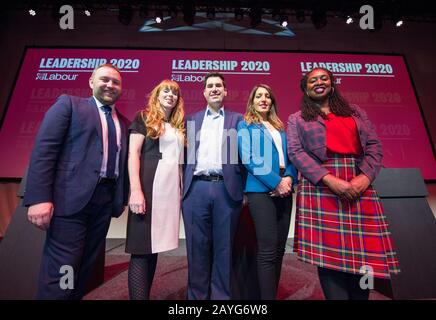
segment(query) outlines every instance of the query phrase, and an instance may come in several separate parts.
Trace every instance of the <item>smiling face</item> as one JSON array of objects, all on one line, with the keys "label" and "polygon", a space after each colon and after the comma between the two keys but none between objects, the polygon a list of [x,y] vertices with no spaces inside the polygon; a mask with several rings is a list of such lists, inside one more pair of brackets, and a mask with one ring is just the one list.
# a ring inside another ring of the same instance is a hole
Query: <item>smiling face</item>
[{"label": "smiling face", "polygon": [[212,107],[215,111],[222,107],[223,101],[227,94],[227,90],[225,88],[223,81],[220,77],[209,77],[205,85],[204,92],[204,96],[207,102],[208,106]]},{"label": "smiling face", "polygon": [[115,103],[120,97],[122,92],[121,77],[120,73],[112,67],[107,66],[103,66],[96,70],[95,71],[89,80],[89,85],[93,92],[94,97],[98,100],[105,105],[111,105]]},{"label": "smiling face", "polygon": [[263,87],[259,87],[256,91],[252,102],[254,108],[261,116],[265,121],[268,117],[268,113],[270,112],[272,101],[270,93],[267,89]]},{"label": "smiling face", "polygon": [[319,69],[315,69],[308,74],[306,85],[306,92],[309,97],[314,100],[322,101],[327,99],[332,89],[332,83],[329,74],[325,70]]},{"label": "smiling face", "polygon": [[165,110],[170,111],[176,106],[178,99],[178,91],[174,90],[173,90],[169,87],[164,87],[159,91],[158,100],[160,104],[161,107]]}]

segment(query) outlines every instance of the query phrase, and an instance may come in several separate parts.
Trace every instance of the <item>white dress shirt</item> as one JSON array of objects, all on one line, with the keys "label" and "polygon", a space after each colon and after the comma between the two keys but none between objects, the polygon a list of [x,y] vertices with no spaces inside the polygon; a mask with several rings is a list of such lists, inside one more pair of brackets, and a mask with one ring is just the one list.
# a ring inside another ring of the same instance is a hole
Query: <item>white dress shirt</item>
[{"label": "white dress shirt", "polygon": [[265,126],[265,124],[264,123],[264,127],[268,130],[272,137],[277,150],[278,150],[279,160],[280,167],[283,168],[285,167],[285,163],[283,150],[282,145],[282,139],[279,131],[273,127],[269,126]]},{"label": "white dress shirt", "polygon": [[200,133],[199,147],[197,153],[197,162],[194,175],[206,175],[217,174],[222,175],[222,151],[224,120],[225,113],[224,112],[224,107],[220,107],[219,112],[217,112],[208,106],[205,113]]}]

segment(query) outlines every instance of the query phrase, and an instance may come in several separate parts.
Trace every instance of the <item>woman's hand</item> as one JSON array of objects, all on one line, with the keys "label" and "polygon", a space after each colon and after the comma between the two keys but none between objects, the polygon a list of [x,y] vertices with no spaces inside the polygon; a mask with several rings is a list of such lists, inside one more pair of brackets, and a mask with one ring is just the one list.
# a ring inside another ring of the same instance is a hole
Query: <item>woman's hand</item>
[{"label": "woman's hand", "polygon": [[286,176],[281,179],[284,180],[289,184],[289,185],[292,191],[292,187],[293,179],[291,176]]},{"label": "woman's hand", "polygon": [[336,177],[331,174],[326,174],[322,179],[323,183],[334,193],[340,197],[345,199],[352,200],[357,199],[360,195],[353,187],[351,183]]},{"label": "woman's hand", "polygon": [[144,215],[146,212],[146,207],[145,198],[142,191],[138,190],[139,191],[132,191],[130,195],[129,202],[129,207],[132,212],[136,214],[139,214]]},{"label": "woman's hand", "polygon": [[276,187],[275,190],[270,193],[271,196],[276,196],[285,197],[291,194],[292,186],[292,178],[290,177],[283,177],[280,182]]},{"label": "woman's hand", "polygon": [[370,185],[370,181],[368,177],[364,174],[360,174],[352,179],[350,182],[352,186],[352,187],[355,191],[355,192],[359,194],[359,196],[365,192],[369,186]]}]

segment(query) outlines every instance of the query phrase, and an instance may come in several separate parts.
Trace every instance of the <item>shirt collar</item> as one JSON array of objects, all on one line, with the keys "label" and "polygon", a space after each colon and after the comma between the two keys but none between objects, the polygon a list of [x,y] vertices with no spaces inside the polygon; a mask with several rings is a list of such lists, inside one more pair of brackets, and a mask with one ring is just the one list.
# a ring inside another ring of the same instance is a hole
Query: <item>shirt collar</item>
[{"label": "shirt collar", "polygon": [[207,106],[206,112],[206,116],[212,116],[214,119],[220,116],[224,116],[224,106],[221,107],[218,112],[217,112],[209,106]]},{"label": "shirt collar", "polygon": [[[94,96],[93,97],[94,99],[98,108],[100,108],[105,105],[103,104]],[[114,110],[115,105],[113,104],[114,105],[109,105],[107,106],[111,107],[112,111]]]}]

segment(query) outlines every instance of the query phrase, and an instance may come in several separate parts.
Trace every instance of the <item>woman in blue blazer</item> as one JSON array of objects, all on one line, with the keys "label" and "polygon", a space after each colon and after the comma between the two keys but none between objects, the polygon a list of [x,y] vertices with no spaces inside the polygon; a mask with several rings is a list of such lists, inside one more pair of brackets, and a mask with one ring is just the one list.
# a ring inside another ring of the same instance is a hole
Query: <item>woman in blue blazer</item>
[{"label": "woman in blue blazer", "polygon": [[292,186],[296,183],[297,175],[295,168],[288,160],[286,149],[286,138],[283,124],[277,116],[277,106],[275,98],[270,87],[263,84],[254,87],[250,94],[244,119],[238,126],[238,135],[239,141],[238,146],[241,159],[247,170],[247,177],[244,191],[248,199],[249,210],[254,223],[257,241],[257,263],[258,279],[261,299],[271,300],[276,298],[282,263],[287,238],[289,230],[292,207]]}]

